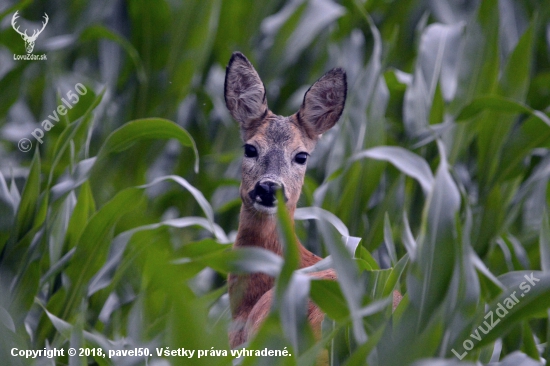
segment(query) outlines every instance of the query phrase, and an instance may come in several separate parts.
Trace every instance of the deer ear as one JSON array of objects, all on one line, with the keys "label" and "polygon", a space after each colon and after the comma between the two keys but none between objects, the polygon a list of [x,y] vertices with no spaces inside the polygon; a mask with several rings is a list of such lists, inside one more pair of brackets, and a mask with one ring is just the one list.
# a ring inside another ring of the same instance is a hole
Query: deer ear
[{"label": "deer ear", "polygon": [[238,52],[234,52],[226,69],[224,93],[226,105],[233,118],[241,124],[241,128],[246,129],[254,122],[262,119],[266,114],[268,110],[264,86],[258,74],[252,65],[242,53]]},{"label": "deer ear", "polygon": [[297,118],[311,138],[316,138],[334,126],[340,117],[344,108],[347,90],[346,72],[340,68],[334,68],[321,77],[318,81],[313,84],[306,93],[302,104],[297,114]]}]

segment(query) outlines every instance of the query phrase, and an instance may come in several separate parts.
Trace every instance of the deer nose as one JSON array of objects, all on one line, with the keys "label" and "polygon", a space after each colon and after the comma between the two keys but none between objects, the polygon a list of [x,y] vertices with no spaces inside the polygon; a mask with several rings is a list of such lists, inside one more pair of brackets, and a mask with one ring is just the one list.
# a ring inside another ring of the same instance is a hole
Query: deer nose
[{"label": "deer nose", "polygon": [[272,207],[276,204],[276,194],[277,190],[283,190],[283,197],[284,195],[284,190],[283,186],[279,183],[271,181],[261,181],[256,184],[255,188],[251,191],[250,195],[253,201],[265,206]]}]

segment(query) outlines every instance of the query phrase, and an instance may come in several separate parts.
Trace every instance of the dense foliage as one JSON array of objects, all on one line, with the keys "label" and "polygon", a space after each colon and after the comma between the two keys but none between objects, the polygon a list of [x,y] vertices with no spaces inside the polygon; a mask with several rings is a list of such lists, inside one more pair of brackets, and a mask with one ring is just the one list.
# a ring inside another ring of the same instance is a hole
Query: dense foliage
[{"label": "dense foliage", "polygon": [[[288,350],[292,357],[238,358],[239,364],[313,365],[320,350],[327,348],[330,365],[453,365],[457,364],[540,365],[550,358],[550,228],[548,214],[550,193],[550,2],[531,0],[411,0],[294,0],[74,1],[47,0],[0,4],[0,355],[3,364],[149,364],[231,364],[227,335],[230,319],[225,278],[229,271],[246,272],[261,270],[277,277],[278,303],[248,349]],[[339,281],[312,281],[296,269],[288,219],[281,211],[281,233],[287,242],[286,261],[266,253],[230,250],[238,224],[241,145],[238,128],[225,109],[223,97],[224,68],[234,50],[240,50],[252,61],[266,85],[270,109],[283,116],[296,112],[307,87],[332,66],[345,67],[349,86],[346,108],[339,124],[323,137],[312,157],[296,217],[298,237],[313,251],[332,258]],[[147,347],[152,356],[108,358],[88,350],[84,356],[31,359],[11,356],[12,349],[70,348],[119,351]],[[34,54],[47,54],[47,61],[17,61],[13,55],[25,54],[24,43],[9,22],[17,9],[22,28],[38,29],[46,12],[50,22],[36,41]],[[308,294],[327,314],[321,341],[312,338],[304,322],[303,305]],[[157,349],[209,350],[206,357],[157,356]],[[405,296],[393,314],[390,298],[394,288]],[[229,352],[229,356],[210,356],[210,349]]]}]

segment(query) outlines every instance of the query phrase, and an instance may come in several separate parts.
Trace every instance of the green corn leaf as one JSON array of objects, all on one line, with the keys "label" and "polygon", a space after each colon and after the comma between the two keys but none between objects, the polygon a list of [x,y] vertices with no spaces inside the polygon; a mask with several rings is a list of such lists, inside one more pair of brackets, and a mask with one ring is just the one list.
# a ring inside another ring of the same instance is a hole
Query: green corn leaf
[{"label": "green corn leaf", "polygon": [[401,147],[383,146],[378,147],[369,149],[355,154],[350,161],[354,161],[365,158],[369,158],[379,160],[388,161],[405,174],[410,176],[417,180],[426,194],[432,189],[434,179],[428,164],[423,158]]},{"label": "green corn leaf", "polygon": [[13,239],[21,238],[32,226],[35,218],[40,192],[41,177],[40,179],[41,170],[40,153],[36,150],[34,155],[29,174],[26,181],[25,186],[21,195],[21,199],[16,216],[14,230],[12,236]]},{"label": "green corn leaf", "polygon": [[[523,272],[510,272],[504,280],[504,282],[509,284],[509,290],[504,293],[492,302],[488,311],[480,315],[470,322],[471,329],[475,329],[481,326],[485,329],[491,329],[486,335],[481,332],[483,336],[480,341],[474,343],[476,348],[482,347],[505,335],[520,322],[545,313],[547,308],[550,307],[550,275],[537,272],[521,271]],[[493,322],[490,318],[493,313]]]},{"label": "green corn leaf", "polygon": [[312,300],[331,318],[338,321],[343,321],[349,318],[350,314],[344,297],[336,281],[320,280],[311,280],[311,292],[310,292]]},{"label": "green corn leaf", "polygon": [[390,274],[384,286],[383,292],[383,296],[387,296],[391,295],[393,291],[400,280],[401,277],[405,271],[409,262],[409,257],[407,253],[406,255],[401,258],[392,269]]},{"label": "green corn leaf", "polygon": [[545,210],[542,218],[540,232],[540,247],[541,267],[544,272],[550,272],[550,222],[548,214],[548,211]]},{"label": "green corn leaf", "polygon": [[123,37],[103,26],[99,25],[95,25],[86,28],[80,35],[80,39],[84,42],[96,39],[107,39],[115,42],[122,46],[136,67],[138,79],[139,79],[140,83],[147,83],[147,75],[139,54],[133,45]]},{"label": "green corn leaf", "polygon": [[0,322],[8,329],[15,333],[16,331],[15,325],[11,316],[7,310],[4,307],[0,306]]},{"label": "green corn leaf", "polygon": [[422,232],[418,241],[416,261],[412,263],[407,278],[407,286],[412,305],[418,309],[420,316],[417,320],[417,329],[423,328],[442,301],[450,281],[453,269],[453,258],[456,252],[455,216],[460,208],[460,196],[456,186],[449,172],[444,153],[444,149],[440,144],[440,151],[441,161],[436,176],[433,189],[428,198],[423,217]]},{"label": "green corn leaf", "polygon": [[543,122],[550,127],[550,118],[540,111],[534,110],[525,104],[513,99],[496,95],[487,95],[475,98],[472,102],[465,106],[456,117],[456,121],[464,121],[472,118],[482,112],[487,110],[515,114],[527,114]]},{"label": "green corn leaf", "polygon": [[384,217],[384,243],[388,252],[391,261],[392,267],[393,265],[394,267],[397,262],[397,257],[395,248],[395,244],[393,240],[391,226],[387,212],[386,213]]},{"label": "green corn leaf", "polygon": [[95,99],[88,108],[80,120],[72,123],[63,130],[56,143],[53,150],[53,160],[48,180],[48,187],[52,186],[55,170],[60,163],[64,155],[71,145],[75,136],[82,135],[87,129],[93,118],[93,112],[97,106],[101,103],[105,92],[104,88],[99,95]]},{"label": "green corn leaf", "polygon": [[106,259],[108,246],[110,242],[110,237],[114,226],[118,220],[125,214],[139,207],[143,204],[143,190],[136,188],[129,188],[120,192],[91,217],[80,237],[76,246],[76,250],[70,264],[66,269],[66,273],[71,280],[71,289],[69,293],[66,305],[63,312],[62,319],[67,319],[78,306],[77,302],[85,293],[86,286],[95,273],[99,270]]},{"label": "green corn leaf", "polygon": [[113,153],[120,152],[125,150],[138,141],[156,139],[176,139],[184,146],[192,148],[195,159],[195,172],[198,172],[198,152],[194,141],[191,137],[188,132],[176,124],[168,120],[157,118],[150,118],[131,121],[125,124],[121,127],[110,134],[97,155],[98,160],[104,159],[108,154]]},{"label": "green corn leaf", "polygon": [[90,218],[96,211],[95,204],[89,181],[84,181],[80,188],[75,207],[74,207],[66,234],[66,240],[69,249],[75,246]]}]

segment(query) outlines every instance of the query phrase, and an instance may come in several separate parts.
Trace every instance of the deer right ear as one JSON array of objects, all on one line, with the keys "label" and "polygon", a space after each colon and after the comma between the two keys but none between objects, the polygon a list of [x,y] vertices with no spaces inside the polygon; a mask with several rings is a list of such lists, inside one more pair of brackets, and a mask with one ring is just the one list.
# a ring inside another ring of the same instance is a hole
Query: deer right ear
[{"label": "deer right ear", "polygon": [[347,85],[346,74],[344,70],[340,68],[334,68],[321,77],[317,82],[312,85],[306,93],[301,107],[297,114],[298,120],[311,138],[315,139],[322,134],[334,126],[341,116],[345,103],[347,91]]},{"label": "deer right ear", "polygon": [[268,109],[266,99],[266,95],[264,86],[258,74],[252,65],[242,53],[238,52],[234,52],[226,69],[224,94],[226,105],[233,118],[240,123],[242,129],[246,129],[250,127],[253,122],[261,120],[267,113]]}]

